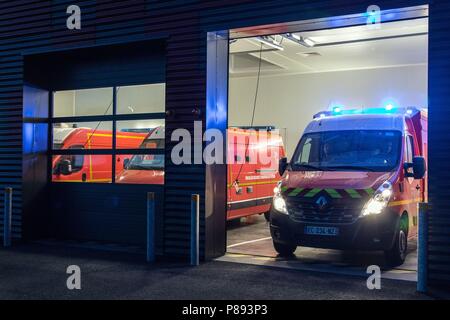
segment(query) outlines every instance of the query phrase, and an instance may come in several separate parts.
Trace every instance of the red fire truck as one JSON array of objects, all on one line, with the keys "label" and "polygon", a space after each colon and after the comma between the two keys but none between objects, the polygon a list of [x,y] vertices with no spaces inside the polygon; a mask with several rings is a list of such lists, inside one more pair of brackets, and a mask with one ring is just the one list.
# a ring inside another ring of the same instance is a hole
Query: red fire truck
[{"label": "red fire truck", "polygon": [[427,113],[414,108],[395,108],[390,105],[383,108],[356,110],[344,110],[340,108],[332,111],[319,113],[307,127],[289,163],[285,157],[280,163],[280,171],[282,179],[275,191],[271,216],[270,228],[274,246],[277,252],[282,255],[291,255],[300,246],[341,249],[384,250],[389,265],[401,265],[406,258],[408,238],[416,236],[418,223],[418,203],[427,201],[426,163],[427,155]]},{"label": "red fire truck", "polygon": [[[281,136],[270,128],[253,128],[228,128],[227,169],[228,169],[227,186],[227,219],[230,220],[255,214],[265,214],[267,219],[273,196],[273,189],[281,178],[278,172],[279,159],[285,156]],[[159,184],[164,184],[164,155],[136,155],[124,161],[124,169],[116,179],[116,183]],[[164,129],[160,127],[153,130],[143,142],[143,148],[158,148],[164,146]]]},{"label": "red fire truck", "polygon": [[[111,155],[74,155],[59,155],[54,157],[52,161],[52,182],[95,182],[99,183],[112,181],[112,160]],[[56,128],[53,134],[54,148],[62,150],[103,149],[112,149],[112,135],[111,131],[101,130],[96,130],[88,128]],[[118,132],[116,136],[116,147],[120,149],[130,149],[139,148],[148,133],[138,133]],[[116,174],[120,173],[123,167],[122,160],[131,157],[131,155],[117,155],[115,160],[116,162]]]}]

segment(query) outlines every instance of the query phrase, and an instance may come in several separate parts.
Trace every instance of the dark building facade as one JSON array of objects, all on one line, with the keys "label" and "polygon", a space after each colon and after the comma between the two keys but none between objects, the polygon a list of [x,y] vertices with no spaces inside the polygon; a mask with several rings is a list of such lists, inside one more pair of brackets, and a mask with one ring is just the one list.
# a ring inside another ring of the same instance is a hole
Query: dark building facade
[{"label": "dark building facade", "polygon": [[[208,259],[225,254],[226,167],[222,165],[175,165],[170,162],[172,143],[165,143],[165,186],[137,186],[86,184],[50,184],[49,151],[49,126],[53,125],[49,112],[51,91],[164,82],[166,86],[166,113],[147,116],[165,119],[166,141],[170,140],[171,132],[177,128],[193,129],[194,121],[202,121],[204,129],[215,128],[225,132],[228,119],[215,117],[217,103],[226,103],[226,97],[213,92],[215,83],[226,87],[226,78],[211,80],[211,73],[227,66],[226,56],[220,65],[208,64],[209,53],[214,52],[219,55],[227,49],[226,44],[216,40],[214,48],[209,48],[208,36],[219,36],[232,29],[360,13],[365,11],[372,1],[319,0],[315,1],[291,0],[268,1],[242,0],[219,1],[209,0],[159,1],[155,0],[17,1],[0,1],[0,187],[13,187],[13,235],[16,241],[50,237],[115,241],[140,244],[145,237],[146,192],[152,191],[157,194],[157,253],[162,256],[183,258],[189,255],[190,209],[191,194],[199,194],[201,198],[200,246],[203,258]],[[450,188],[450,170],[446,167],[450,153],[450,134],[445,130],[450,112],[448,91],[450,87],[450,37],[449,30],[450,3],[444,0],[424,1],[398,1],[380,0],[375,4],[385,10],[429,4],[429,203],[429,224],[428,277],[430,285],[450,285],[450,202],[446,194]],[[66,8],[73,3],[81,8],[81,30],[68,30]],[[128,117],[113,118],[108,120],[132,120]],[[4,210],[2,193],[0,217]]]}]

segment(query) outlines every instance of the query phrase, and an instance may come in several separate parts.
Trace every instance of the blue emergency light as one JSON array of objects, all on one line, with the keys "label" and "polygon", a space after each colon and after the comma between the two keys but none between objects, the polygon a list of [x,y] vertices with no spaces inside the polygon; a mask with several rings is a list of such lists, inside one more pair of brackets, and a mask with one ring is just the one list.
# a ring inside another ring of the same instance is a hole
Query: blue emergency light
[{"label": "blue emergency light", "polygon": [[390,103],[381,108],[372,108],[350,109],[345,109],[341,106],[337,106],[333,107],[331,111],[323,111],[318,113],[313,116],[313,119],[321,119],[326,117],[335,116],[345,115],[368,114],[405,114],[408,116],[412,116],[419,112],[421,112],[415,107],[399,108],[394,105]]}]

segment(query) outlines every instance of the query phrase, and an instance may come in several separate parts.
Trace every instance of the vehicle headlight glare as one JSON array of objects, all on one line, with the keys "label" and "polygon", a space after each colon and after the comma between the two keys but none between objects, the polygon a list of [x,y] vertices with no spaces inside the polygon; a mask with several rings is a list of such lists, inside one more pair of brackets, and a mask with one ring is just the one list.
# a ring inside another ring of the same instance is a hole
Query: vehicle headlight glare
[{"label": "vehicle headlight glare", "polygon": [[275,194],[273,201],[273,206],[276,211],[287,214],[286,202],[285,201],[281,195],[277,194],[276,196]]},{"label": "vehicle headlight glare", "polygon": [[386,181],[381,185],[375,193],[373,197],[366,203],[362,211],[362,216],[381,214],[385,208],[386,208],[393,193],[392,186],[391,182]]}]

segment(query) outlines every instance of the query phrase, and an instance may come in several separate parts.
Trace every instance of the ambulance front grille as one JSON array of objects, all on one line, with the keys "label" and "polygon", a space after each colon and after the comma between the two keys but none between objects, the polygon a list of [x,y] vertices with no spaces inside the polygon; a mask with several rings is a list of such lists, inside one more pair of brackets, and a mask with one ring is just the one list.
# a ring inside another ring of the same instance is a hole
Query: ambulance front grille
[{"label": "ambulance front grille", "polygon": [[357,201],[332,201],[324,210],[320,210],[313,199],[306,199],[304,198],[300,200],[294,200],[288,199],[287,206],[289,213],[293,219],[301,222],[316,223],[351,223],[355,221],[361,213],[362,205]]}]

